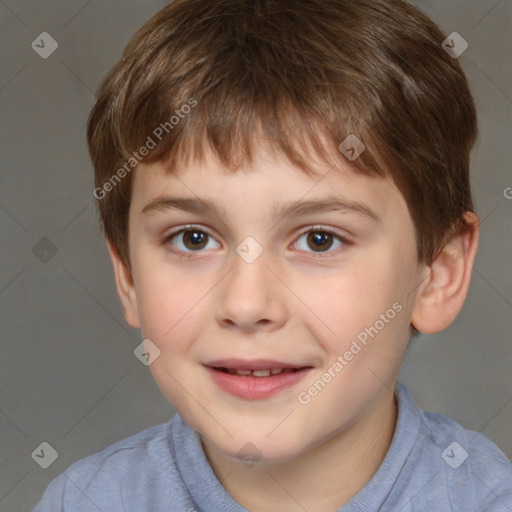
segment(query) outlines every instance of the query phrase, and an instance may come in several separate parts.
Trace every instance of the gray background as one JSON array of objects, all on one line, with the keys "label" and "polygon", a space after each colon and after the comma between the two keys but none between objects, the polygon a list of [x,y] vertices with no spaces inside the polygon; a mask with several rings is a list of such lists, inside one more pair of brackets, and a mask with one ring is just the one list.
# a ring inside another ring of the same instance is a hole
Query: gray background
[{"label": "gray background", "polygon": [[[86,119],[94,101],[94,91],[137,28],[167,3],[162,0],[52,0],[41,2],[22,0],[0,0],[1,58],[0,77],[1,148],[0,199],[0,330],[0,512],[28,511],[36,504],[49,482],[72,463],[144,428],[167,421],[174,412],[154,383],[148,369],[135,358],[132,351],[141,342],[140,333],[124,323],[105,243],[96,224],[93,196],[93,175],[85,140]],[[457,31],[469,42],[469,48],[460,58],[471,84],[479,113],[481,136],[474,151],[472,165],[474,191],[482,225],[481,243],[466,305],[456,322],[442,334],[422,337],[413,343],[403,364],[400,379],[409,386],[421,408],[447,414],[467,427],[485,433],[512,458],[512,351],[511,220],[512,202],[503,191],[512,186],[511,161],[512,133],[511,0],[438,0],[415,2],[448,33]],[[47,469],[40,468],[30,455],[44,440],[58,451],[58,459]],[[30,46],[41,32],[48,32],[60,45],[45,61]]]}]

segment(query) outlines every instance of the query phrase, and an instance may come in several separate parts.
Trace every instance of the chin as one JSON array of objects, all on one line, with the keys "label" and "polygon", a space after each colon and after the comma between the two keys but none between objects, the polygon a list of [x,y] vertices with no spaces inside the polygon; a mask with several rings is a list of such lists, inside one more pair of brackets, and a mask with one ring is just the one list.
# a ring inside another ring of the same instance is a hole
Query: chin
[{"label": "chin", "polygon": [[308,448],[304,446],[304,440],[300,439],[283,429],[281,435],[277,435],[266,437],[262,437],[260,429],[253,432],[244,431],[239,434],[232,432],[234,439],[228,436],[224,436],[220,439],[205,436],[215,448],[227,457],[237,462],[244,463],[249,467],[256,463],[267,463],[269,464],[286,462],[294,459],[303,453]]}]

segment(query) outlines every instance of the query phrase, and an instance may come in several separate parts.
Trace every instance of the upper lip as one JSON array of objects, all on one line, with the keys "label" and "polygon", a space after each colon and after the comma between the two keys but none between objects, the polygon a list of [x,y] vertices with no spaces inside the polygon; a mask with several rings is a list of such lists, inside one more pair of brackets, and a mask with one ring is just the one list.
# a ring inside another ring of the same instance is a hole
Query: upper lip
[{"label": "upper lip", "polygon": [[216,368],[222,368],[240,370],[256,370],[273,369],[296,368],[302,368],[310,365],[297,363],[299,364],[283,362],[272,360],[259,359],[251,360],[245,360],[233,358],[226,359],[211,361],[203,364],[209,367]]}]

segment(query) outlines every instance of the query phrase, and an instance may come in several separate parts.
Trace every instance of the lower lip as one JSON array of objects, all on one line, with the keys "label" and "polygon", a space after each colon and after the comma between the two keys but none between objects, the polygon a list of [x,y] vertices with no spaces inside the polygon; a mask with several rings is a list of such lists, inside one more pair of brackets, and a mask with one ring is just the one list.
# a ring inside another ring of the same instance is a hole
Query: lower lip
[{"label": "lower lip", "polygon": [[294,372],[282,373],[265,377],[243,376],[230,374],[222,371],[207,367],[215,384],[224,391],[229,393],[237,397],[250,400],[264,399],[274,395],[281,391],[294,385],[304,378],[312,368],[305,368]]}]

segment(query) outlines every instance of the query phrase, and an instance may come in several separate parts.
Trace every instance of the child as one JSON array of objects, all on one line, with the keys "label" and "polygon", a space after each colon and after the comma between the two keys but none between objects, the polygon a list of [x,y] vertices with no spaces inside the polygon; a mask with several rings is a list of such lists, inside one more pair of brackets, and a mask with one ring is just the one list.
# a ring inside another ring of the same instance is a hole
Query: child
[{"label": "child", "polygon": [[467,293],[479,236],[479,222],[473,208],[469,179],[469,155],[477,135],[475,106],[465,77],[446,37],[425,15],[401,0],[175,0],[140,29],[100,88],[88,125],[88,141],[96,178],[96,198],[127,323],[143,332],[144,356],[159,387],[178,412],[168,424],[152,427],[73,464],[50,485],[34,512],[315,511],[512,511],[512,464],[491,441],[444,416],[420,411],[396,375],[410,338],[418,332],[435,333],[449,327],[461,310]]}]

